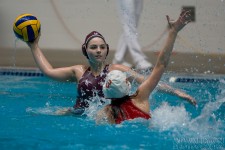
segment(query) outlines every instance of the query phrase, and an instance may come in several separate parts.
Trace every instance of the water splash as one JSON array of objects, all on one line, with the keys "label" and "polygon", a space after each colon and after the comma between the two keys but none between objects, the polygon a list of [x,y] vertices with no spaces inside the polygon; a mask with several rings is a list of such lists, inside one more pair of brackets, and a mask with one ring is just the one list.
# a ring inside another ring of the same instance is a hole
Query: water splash
[{"label": "water splash", "polygon": [[219,99],[214,102],[208,102],[204,107],[202,110],[200,115],[192,120],[189,125],[189,129],[195,131],[201,136],[210,135],[219,136],[222,132],[224,135],[224,131],[220,130],[223,128],[224,124],[224,120],[222,120],[218,119],[218,117],[215,113],[216,111],[220,109],[221,105],[225,103],[225,98],[220,98],[222,99]]},{"label": "water splash", "polygon": [[150,121],[150,128],[155,128],[159,130],[160,132],[171,131],[174,133],[175,137],[180,135],[188,137],[193,137],[193,136],[202,138],[203,137],[219,137],[225,133],[223,130],[224,123],[225,123],[223,119],[219,119],[216,113],[225,102],[225,98],[222,98],[218,99],[214,102],[208,102],[203,108],[200,114],[196,117],[192,119],[191,114],[187,111],[183,105],[179,106],[171,106],[167,103],[165,102],[157,108],[152,112],[152,118]]},{"label": "water splash", "polygon": [[176,127],[186,127],[188,124],[190,120],[190,116],[188,112],[185,109],[183,105],[179,106],[170,106],[168,103],[164,102],[161,106],[155,109],[152,113],[151,126],[156,127],[161,131],[166,131],[171,130]]},{"label": "water splash", "polygon": [[[91,120],[95,120],[96,118],[97,112],[103,108],[105,106],[110,103],[110,100],[102,98],[98,97],[100,96],[97,96],[93,97],[91,101],[87,101],[89,105],[89,107],[87,108],[85,108],[84,115],[88,117],[87,118]],[[102,101],[106,102],[103,104]]]},{"label": "water splash", "polygon": [[12,61],[13,67],[16,67],[16,56],[17,48],[17,44],[19,40],[19,39],[15,37],[14,43],[14,47],[12,55]]}]

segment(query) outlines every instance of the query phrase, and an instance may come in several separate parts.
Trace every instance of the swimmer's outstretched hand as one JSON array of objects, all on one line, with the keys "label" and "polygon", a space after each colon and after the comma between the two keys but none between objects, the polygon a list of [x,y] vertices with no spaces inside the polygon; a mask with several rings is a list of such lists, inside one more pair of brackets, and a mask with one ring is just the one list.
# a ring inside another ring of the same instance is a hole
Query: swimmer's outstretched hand
[{"label": "swimmer's outstretched hand", "polygon": [[191,104],[195,106],[196,106],[197,102],[196,101],[193,97],[182,91],[177,89],[175,89],[168,85],[164,83],[160,82],[158,85],[160,86],[158,86],[158,90],[159,90],[163,92],[170,93],[179,97],[187,101]]},{"label": "swimmer's outstretched hand", "polygon": [[185,10],[183,9],[179,17],[176,21],[171,20],[169,16],[167,14],[166,18],[167,16],[167,19],[170,29],[174,29],[177,33],[178,32],[186,25],[190,22],[191,22],[191,16],[192,18],[191,13],[191,11],[189,10]]},{"label": "swimmer's outstretched hand", "polygon": [[40,32],[38,36],[34,41],[30,42],[26,42],[28,46],[32,49],[38,46],[39,39],[40,39],[41,34]]},{"label": "swimmer's outstretched hand", "polygon": [[176,90],[176,94],[182,98],[186,100],[191,104],[195,106],[197,105],[197,103],[195,99],[189,95],[183,92]]}]

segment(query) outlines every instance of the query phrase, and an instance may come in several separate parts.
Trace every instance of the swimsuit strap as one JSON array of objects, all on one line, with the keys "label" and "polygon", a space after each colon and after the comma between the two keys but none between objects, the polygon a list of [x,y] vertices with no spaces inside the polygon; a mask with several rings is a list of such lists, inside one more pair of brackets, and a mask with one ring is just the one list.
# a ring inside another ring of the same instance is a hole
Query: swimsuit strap
[{"label": "swimsuit strap", "polygon": [[110,105],[108,106],[111,106],[113,115],[116,123],[120,123],[125,120],[128,120],[136,118],[142,118],[147,119],[151,118],[150,114],[148,114],[144,112],[136,106],[133,103],[130,96],[125,96],[125,97],[113,100],[112,100]]},{"label": "swimsuit strap", "polygon": [[[109,64],[106,64],[104,68],[100,73],[101,76],[101,73],[108,73],[109,71]],[[91,71],[91,67],[89,65],[88,69],[86,69],[82,77],[88,73],[93,75]],[[98,74],[98,76],[99,76],[99,75]]]}]

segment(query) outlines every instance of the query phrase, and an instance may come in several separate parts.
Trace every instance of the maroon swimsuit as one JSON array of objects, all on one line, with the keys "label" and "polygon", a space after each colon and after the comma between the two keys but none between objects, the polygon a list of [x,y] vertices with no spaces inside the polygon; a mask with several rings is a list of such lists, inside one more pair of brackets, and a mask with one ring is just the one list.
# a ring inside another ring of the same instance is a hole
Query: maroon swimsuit
[{"label": "maroon swimsuit", "polygon": [[[109,65],[106,65],[102,72],[98,76],[94,76],[90,70],[90,67],[87,69],[79,81],[78,84],[77,91],[78,89],[78,94],[76,102],[77,103],[73,106],[75,110],[77,109],[84,108],[82,109],[89,107],[89,103],[88,102],[93,100],[94,99],[92,98],[97,96],[101,98],[104,97],[103,90],[102,92],[102,87],[105,81],[105,78],[109,71],[108,69]],[[104,103],[103,101],[100,102]]]}]

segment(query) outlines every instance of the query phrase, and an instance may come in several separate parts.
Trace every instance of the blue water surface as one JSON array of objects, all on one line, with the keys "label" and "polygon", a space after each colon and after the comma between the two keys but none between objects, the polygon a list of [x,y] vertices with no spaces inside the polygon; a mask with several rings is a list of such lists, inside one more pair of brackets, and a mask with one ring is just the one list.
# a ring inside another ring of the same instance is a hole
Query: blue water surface
[{"label": "blue water surface", "polygon": [[89,115],[85,116],[63,116],[55,115],[55,111],[67,107],[73,107],[76,97],[76,84],[72,83],[63,83],[54,81],[45,77],[37,77],[33,76],[29,77],[8,75],[0,75],[0,129],[0,150],[9,149],[81,149],[108,149],[112,150],[117,149],[180,149],[225,149],[225,89],[225,82],[224,78],[216,77],[213,76],[206,80],[206,76],[201,76],[194,80],[190,80],[191,76],[185,76],[188,81],[183,80],[183,76],[174,82],[169,82],[171,77],[176,77],[179,75],[173,74],[164,75],[164,82],[182,90],[193,96],[198,101],[198,107],[194,107],[187,102],[175,96],[169,95],[155,90],[150,97],[152,119],[148,120],[137,119],[130,121],[126,121],[118,125],[103,124],[97,125],[95,122],[95,114],[99,108],[93,104],[93,107],[88,110]]}]

